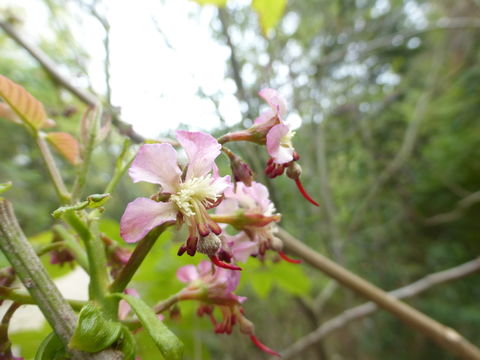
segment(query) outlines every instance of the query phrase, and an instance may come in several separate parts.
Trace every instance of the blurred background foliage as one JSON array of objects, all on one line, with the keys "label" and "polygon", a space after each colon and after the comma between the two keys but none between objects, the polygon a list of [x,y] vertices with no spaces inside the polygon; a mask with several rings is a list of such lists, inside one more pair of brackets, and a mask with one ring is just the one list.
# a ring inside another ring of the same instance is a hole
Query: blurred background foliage
[{"label": "blurred background foliage", "polygon": [[[210,23],[213,38],[231,48],[230,68],[226,76],[234,79],[244,121],[236,127],[248,126],[258,113],[260,102],[256,92],[265,85],[280,90],[303,121],[293,142],[301,158],[304,185],[322,205],[314,209],[301,198],[288,178],[269,180],[262,175],[267,155],[250,143],[233,146],[253,166],[259,180],[267,183],[279,211],[283,214],[282,225],[296,237],[384,289],[396,289],[425,275],[475,258],[480,250],[480,118],[480,3],[475,0],[448,1],[410,0],[289,0],[279,25],[264,36],[250,7],[231,0]],[[278,351],[345,309],[364,301],[307,266],[296,266],[272,259],[263,264],[253,260],[246,264],[238,294],[250,297],[245,309],[262,341]],[[449,359],[453,358],[387,313],[379,313],[341,329],[297,357],[305,359]],[[7,121],[0,121],[0,181],[13,180],[14,188],[9,192],[26,234],[47,236],[52,222],[50,212],[58,206],[39,157],[26,134]],[[21,84],[42,101],[60,129],[76,133],[84,106],[58,86],[32,59],[0,31],[0,72]],[[478,275],[430,290],[409,302],[437,320],[458,330],[474,343],[480,343],[480,324]],[[208,319],[195,317],[196,304],[180,304],[181,316],[166,320],[187,345],[187,359],[229,359],[266,358],[240,334],[216,336]],[[181,235],[164,234],[134,280],[136,288],[151,305],[181,287],[174,275],[178,267],[192,260],[175,255]],[[89,81],[83,64],[89,59],[69,30],[70,14],[62,1],[42,0],[51,12],[51,26],[57,36],[38,45],[68,72]],[[101,192],[108,180],[123,139],[114,131],[95,154],[88,192]],[[124,177],[110,203],[102,227],[112,238],[118,239],[118,221],[126,204],[137,196],[153,190],[146,185],[134,185]],[[15,333],[11,340],[29,357],[48,328],[38,332]],[[143,360],[160,358],[147,338],[141,338]],[[70,165],[58,159],[69,182],[75,173]],[[15,14],[14,8],[2,9],[4,17]],[[230,130],[224,126],[217,133]]]}]

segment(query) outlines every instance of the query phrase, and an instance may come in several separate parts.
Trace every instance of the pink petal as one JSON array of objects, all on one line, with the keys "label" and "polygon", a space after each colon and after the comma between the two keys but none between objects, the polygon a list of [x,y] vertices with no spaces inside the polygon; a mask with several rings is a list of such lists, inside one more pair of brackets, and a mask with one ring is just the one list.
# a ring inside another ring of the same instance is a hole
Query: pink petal
[{"label": "pink petal", "polygon": [[[130,313],[131,309],[130,305],[124,300],[120,300],[119,305],[118,312],[118,316],[120,320],[125,320],[129,313]],[[129,295],[131,295],[138,298],[140,297],[139,293],[134,289],[130,288],[126,288],[124,292]]]},{"label": "pink petal", "polygon": [[156,184],[160,184],[165,192],[174,193],[180,180],[181,171],[177,163],[177,155],[175,149],[169,144],[145,144],[140,147],[139,151],[132,164],[129,170],[129,174],[134,182],[144,181]]},{"label": "pink petal", "polygon": [[264,88],[258,93],[269,105],[276,113],[282,119],[286,114],[288,108],[285,100],[276,90],[269,88]]},{"label": "pink petal", "polygon": [[256,242],[252,241],[246,241],[234,246],[236,247],[232,249],[233,256],[237,261],[245,263],[249,258],[252,255],[254,255],[258,253],[258,245]]},{"label": "pink petal", "polygon": [[294,149],[291,147],[287,147],[281,146],[281,141],[282,137],[286,135],[289,131],[289,127],[283,124],[278,124],[273,127],[268,133],[266,137],[266,141],[267,151],[277,164],[281,164],[289,162],[293,160],[293,155]]},{"label": "pink petal", "polygon": [[274,117],[275,117],[276,113],[277,112],[272,109],[268,109],[266,110],[260,114],[260,116],[255,119],[254,124],[257,125],[268,121]]},{"label": "pink petal", "polygon": [[127,242],[132,243],[140,240],[152,229],[168,221],[176,221],[177,211],[171,203],[166,203],[158,202],[145,198],[138,198],[128,204],[120,222],[120,229],[121,237]]},{"label": "pink petal", "polygon": [[177,139],[185,150],[189,161],[186,178],[205,176],[210,171],[211,171],[214,165],[214,161],[220,153],[221,146],[214,137],[206,133],[200,132],[193,132],[178,130],[176,134]]},{"label": "pink petal", "polygon": [[178,269],[176,275],[179,280],[184,283],[189,283],[194,281],[198,279],[199,277],[199,273],[197,269],[194,265],[186,265]]}]

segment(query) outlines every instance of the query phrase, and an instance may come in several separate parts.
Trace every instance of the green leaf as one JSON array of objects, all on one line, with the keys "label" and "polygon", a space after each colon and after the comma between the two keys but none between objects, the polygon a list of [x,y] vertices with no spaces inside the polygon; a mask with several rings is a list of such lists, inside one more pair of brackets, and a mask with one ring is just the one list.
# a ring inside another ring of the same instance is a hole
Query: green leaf
[{"label": "green leaf", "polygon": [[120,344],[120,349],[123,353],[124,355],[124,359],[122,360],[133,360],[135,359],[136,351],[136,345],[134,337],[130,330],[124,325],[122,325],[122,330]]},{"label": "green leaf", "polygon": [[98,352],[109,347],[111,345],[119,338],[122,333],[122,327],[121,323],[108,320],[104,317],[100,309],[90,302],[80,312],[77,326],[71,339],[69,345],[69,347],[87,352]]},{"label": "green leaf", "polygon": [[227,1],[228,0],[192,0],[202,5],[214,5],[219,7],[223,7],[226,5]]},{"label": "green leaf", "polygon": [[54,332],[51,332],[42,342],[39,347],[35,355],[35,360],[59,360],[64,359],[65,349],[61,341]]},{"label": "green leaf", "polygon": [[9,182],[4,183],[0,183],[0,194],[1,194],[5,192],[11,188],[12,186],[12,182],[9,181]]},{"label": "green leaf", "polygon": [[[245,276],[242,277],[240,284],[241,288],[245,286],[250,286],[260,298],[266,298],[274,287],[280,288],[282,290],[295,295],[303,295],[308,294],[311,288],[311,282],[303,270],[302,266],[283,262],[274,263],[270,266],[266,266],[257,260],[252,258],[248,262],[244,268]],[[241,290],[237,293],[242,293]]]},{"label": "green leaf", "polygon": [[65,212],[82,210],[88,208],[98,208],[105,204],[110,198],[110,194],[93,194],[88,196],[86,200],[73,205],[69,205],[63,206],[53,211],[52,216],[56,219],[58,219],[66,213]]},{"label": "green leaf", "polygon": [[0,74],[0,95],[11,108],[23,121],[26,124],[35,131],[41,128],[45,125],[47,119],[45,110],[42,103],[36,99],[27,91],[21,86],[4,76]]},{"label": "green leaf", "polygon": [[261,27],[264,34],[267,35],[269,31],[275,27],[278,23],[282,17],[288,0],[253,0],[252,4],[252,8],[256,11],[259,17]]},{"label": "green leaf", "polygon": [[147,304],[142,300],[126,294],[117,293],[112,295],[120,298],[128,302],[131,307],[146,330],[152,338],[166,360],[178,360],[182,359],[183,353],[183,345],[176,335],[168,329]]}]

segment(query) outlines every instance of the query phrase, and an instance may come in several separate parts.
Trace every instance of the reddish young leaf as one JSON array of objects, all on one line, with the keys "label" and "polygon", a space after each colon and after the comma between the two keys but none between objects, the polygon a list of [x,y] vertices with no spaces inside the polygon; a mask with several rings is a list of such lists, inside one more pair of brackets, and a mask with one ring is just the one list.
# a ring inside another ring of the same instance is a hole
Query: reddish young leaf
[{"label": "reddish young leaf", "polygon": [[73,165],[78,164],[80,159],[79,152],[79,145],[77,140],[73,136],[68,133],[62,132],[51,132],[46,135],[47,139],[63,157],[64,157]]},{"label": "reddish young leaf", "polygon": [[3,75],[0,75],[0,95],[15,113],[29,126],[35,130],[42,128],[47,118],[43,105],[21,86],[15,83]]},{"label": "reddish young leaf", "polygon": [[0,105],[0,118],[3,118],[18,124],[21,124],[22,122],[21,120],[15,113],[8,104],[1,102]]}]

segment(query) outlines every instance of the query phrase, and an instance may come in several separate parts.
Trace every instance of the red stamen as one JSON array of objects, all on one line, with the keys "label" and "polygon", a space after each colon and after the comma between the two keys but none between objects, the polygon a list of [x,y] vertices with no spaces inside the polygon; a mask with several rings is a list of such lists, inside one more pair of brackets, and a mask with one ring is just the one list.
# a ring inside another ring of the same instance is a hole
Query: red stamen
[{"label": "red stamen", "polygon": [[220,260],[219,259],[217,256],[210,256],[210,258],[213,264],[221,268],[223,268],[231,270],[242,270],[241,268],[235,265],[229,264],[226,263]]},{"label": "red stamen", "polygon": [[188,237],[186,247],[187,253],[188,255],[193,256],[195,255],[197,246],[198,238],[195,236],[189,236],[189,239]]},{"label": "red stamen", "polygon": [[177,253],[178,256],[180,256],[184,254],[187,249],[183,244],[179,249]]},{"label": "red stamen", "polygon": [[271,349],[262,343],[260,341],[255,335],[250,335],[250,338],[253,343],[261,350],[265,352],[274,356],[281,357],[281,355],[277,352]]},{"label": "red stamen", "polygon": [[314,205],[318,207],[320,205],[315,201],[314,201],[306,191],[303,186],[299,178],[296,178],[295,181],[297,187],[304,198],[308,201]]},{"label": "red stamen", "polygon": [[284,260],[287,262],[295,264],[299,264],[303,262],[301,261],[303,260],[293,259],[289,257],[282,251],[278,251],[279,256]]}]

